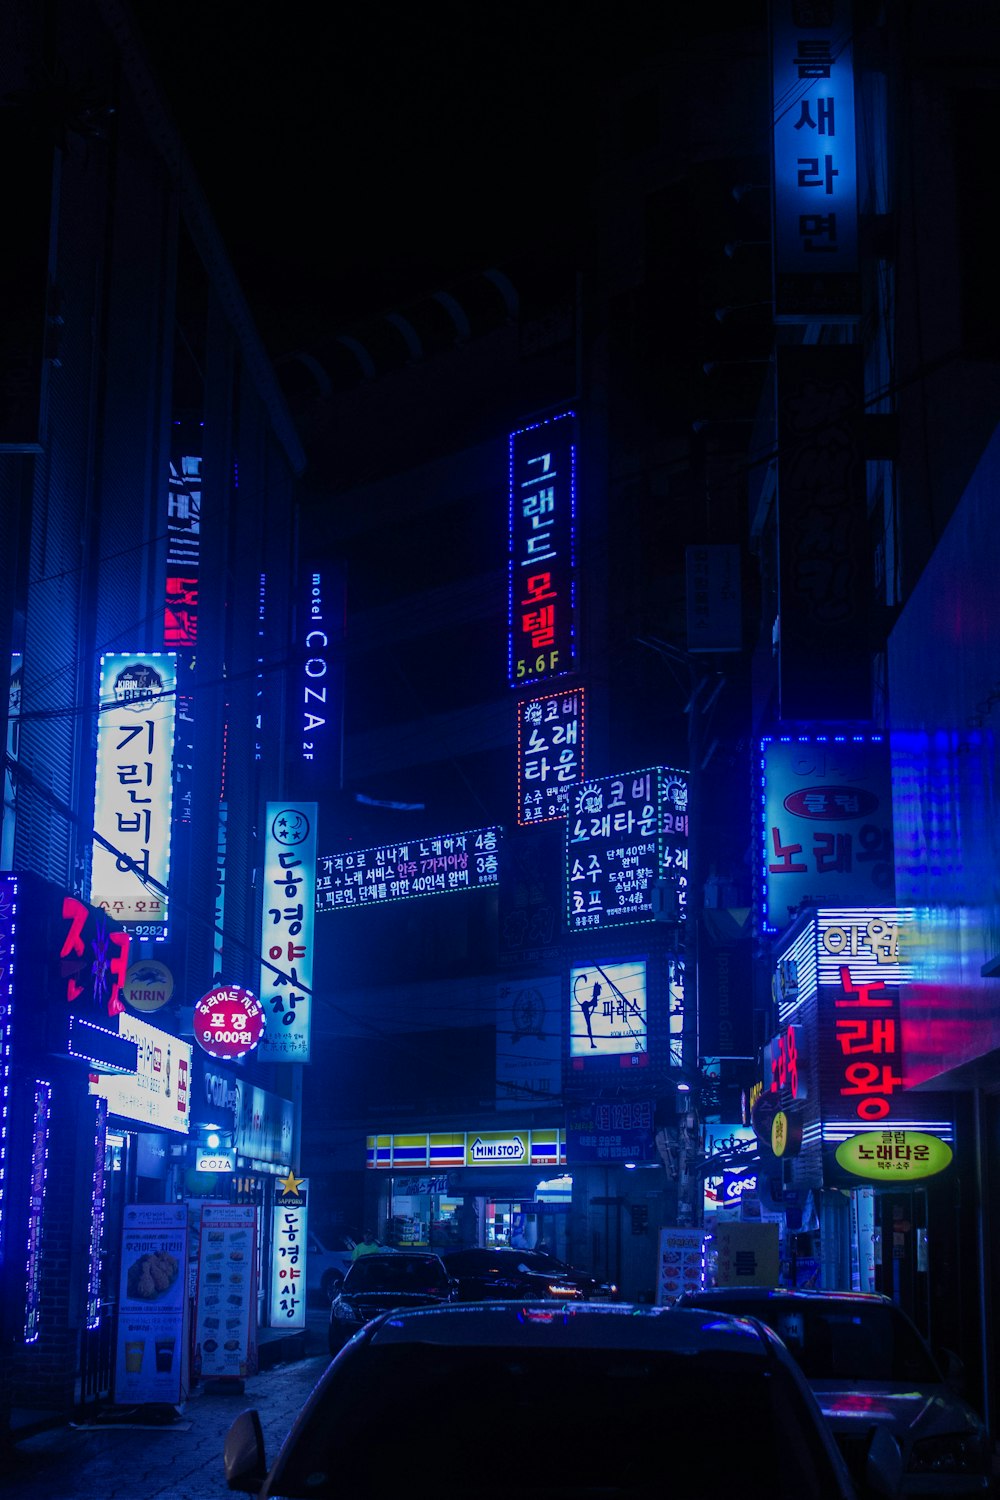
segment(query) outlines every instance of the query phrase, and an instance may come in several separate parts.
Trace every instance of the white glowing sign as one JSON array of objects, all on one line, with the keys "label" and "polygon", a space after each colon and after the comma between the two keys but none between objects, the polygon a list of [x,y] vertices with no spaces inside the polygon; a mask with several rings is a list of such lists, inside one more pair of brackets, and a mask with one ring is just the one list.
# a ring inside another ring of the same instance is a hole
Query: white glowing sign
[{"label": "white glowing sign", "polygon": [[646,965],[644,959],[624,962],[583,965],[570,969],[570,1057],[584,1059],[612,1054],[646,1054],[648,1050],[647,1020]]},{"label": "white glowing sign", "polygon": [[267,1020],[257,1056],[266,1061],[309,1062],[310,1056],[311,1007],[313,983],[317,805],[313,803],[288,804],[279,802],[267,804],[263,883],[260,996]]},{"label": "white glowing sign", "polygon": [[278,1181],[272,1215],[272,1259],[270,1301],[270,1327],[275,1328],[304,1328],[306,1320],[306,1266],[308,1231],[308,1179],[295,1177],[292,1172],[288,1177]]},{"label": "white glowing sign", "polygon": [[137,1043],[137,1068],[134,1074],[91,1073],[88,1092],[107,1100],[109,1112],[117,1116],[185,1134],[189,1132],[192,1045],[124,1011],[118,1017],[119,1035]]},{"label": "white glowing sign", "polygon": [[101,659],[97,737],[97,766],[90,904],[105,909],[134,935],[161,939],[167,936],[167,889],[169,878],[173,761],[176,698],[175,653],[108,654]]}]

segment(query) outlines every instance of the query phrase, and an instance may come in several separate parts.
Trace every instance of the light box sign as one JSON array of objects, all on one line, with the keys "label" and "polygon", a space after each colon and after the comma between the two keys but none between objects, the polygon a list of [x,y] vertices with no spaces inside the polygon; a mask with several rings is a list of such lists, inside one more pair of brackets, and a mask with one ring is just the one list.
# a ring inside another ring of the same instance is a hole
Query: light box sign
[{"label": "light box sign", "polygon": [[264,1027],[264,1010],[258,998],[241,985],[215,987],[198,1001],[193,1010],[193,1026],[195,1041],[210,1055],[219,1059],[236,1060],[254,1050],[259,1043]]},{"label": "light box sign", "polygon": [[669,886],[679,921],[686,917],[689,826],[687,773],[663,766],[585,782],[571,794],[571,808],[566,822],[568,925],[571,931],[655,920],[655,888],[660,881]]},{"label": "light box sign", "polygon": [[122,1234],[113,1402],[118,1405],[146,1403],[177,1404],[186,1396],[187,1210],[182,1204],[132,1204],[125,1207]]},{"label": "light box sign", "polygon": [[566,1165],[565,1132],[557,1127],[541,1129],[439,1133],[387,1134],[367,1137],[366,1167],[374,1169],[413,1170],[431,1169],[438,1171],[469,1166],[523,1166],[547,1168]]},{"label": "light box sign", "polygon": [[860,285],[858,271],[858,204],[852,40],[853,20],[850,0],[830,0],[820,5],[802,5],[796,0],[773,0],[770,11],[773,106],[774,315],[779,322],[854,320],[860,311]]},{"label": "light box sign", "polygon": [[137,1044],[137,1061],[135,1074],[90,1073],[89,1092],[106,1100],[111,1114],[158,1128],[184,1134],[189,1133],[192,1045],[129,1013],[121,1013],[118,1017],[119,1035]]},{"label": "light box sign", "polygon": [[278,1181],[272,1212],[272,1261],[270,1299],[270,1327],[275,1328],[304,1328],[306,1323],[306,1266],[308,1231],[308,1179],[296,1177],[291,1171],[287,1177]]},{"label": "light box sign", "polygon": [[891,899],[894,885],[891,781],[888,742],[883,736],[862,734],[764,738],[760,748],[760,800],[761,916],[763,933],[774,934],[785,928],[802,905],[828,906],[836,902],[865,906]]},{"label": "light box sign", "polygon": [[576,419],[574,413],[566,413],[513,433],[509,440],[509,682],[514,688],[563,675],[577,669],[575,528],[576,524]]},{"label": "light box sign", "polygon": [[329,783],[340,785],[344,679],[343,649],[346,636],[346,584],[344,567],[328,567],[306,573],[302,586],[305,596],[301,603],[302,631],[302,661],[298,684],[297,711],[300,723],[300,755],[303,763],[317,769]]},{"label": "light box sign", "polygon": [[582,1103],[570,1107],[567,1119],[567,1156],[569,1165],[652,1161],[656,1159],[654,1140],[654,1100],[617,1099]]},{"label": "light box sign", "polygon": [[314,951],[314,920],[316,897],[316,803],[267,803],[263,882],[260,997],[267,1019],[258,1054],[262,1061],[309,1062],[310,1052]]},{"label": "light box sign", "polygon": [[518,823],[523,826],[567,817],[570,789],[584,778],[584,690],[579,688],[528,700],[518,704]]},{"label": "light box sign", "polygon": [[316,909],[320,913],[443,893],[497,886],[499,879],[499,852],[502,829],[496,826],[474,830],[433,836],[391,845],[319,857],[317,865]]},{"label": "light box sign", "polygon": [[620,1056],[623,1066],[643,1065],[648,1059],[646,963],[643,959],[602,964],[596,963],[571,968],[569,975],[569,1050],[573,1068],[584,1068],[588,1059]]},{"label": "light box sign", "polygon": [[167,934],[176,681],[174,653],[106,654],[101,661],[97,739],[97,772],[90,902],[124,924],[133,936],[164,940]]},{"label": "light box sign", "polygon": [[953,1158],[952,1148],[936,1136],[913,1130],[887,1130],[879,1132],[866,1132],[850,1137],[836,1148],[836,1162],[851,1175],[897,1187],[903,1184],[935,1175],[949,1166]]}]

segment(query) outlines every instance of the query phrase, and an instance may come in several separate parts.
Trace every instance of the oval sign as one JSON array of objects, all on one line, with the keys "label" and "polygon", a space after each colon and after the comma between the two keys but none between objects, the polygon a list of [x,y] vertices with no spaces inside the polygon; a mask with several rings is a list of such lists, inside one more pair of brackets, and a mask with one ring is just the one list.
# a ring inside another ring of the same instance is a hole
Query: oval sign
[{"label": "oval sign", "polygon": [[195,1039],[204,1050],[216,1058],[234,1060],[244,1056],[258,1045],[264,1028],[264,1011],[260,1000],[250,991],[240,986],[229,986],[212,989],[198,1001],[193,1012],[193,1027]]},{"label": "oval sign", "polygon": [[151,1012],[160,1008],[170,1000],[174,987],[174,980],[171,972],[166,965],[156,960],[141,959],[129,968],[122,991],[122,997],[131,1008],[141,1012]]},{"label": "oval sign", "polygon": [[932,1135],[911,1130],[869,1132],[854,1136],[841,1143],[836,1150],[836,1162],[852,1175],[893,1185],[931,1176],[945,1169],[953,1159],[952,1149],[947,1143]]},{"label": "oval sign", "polygon": [[856,786],[821,786],[800,789],[784,798],[783,805],[790,813],[800,817],[825,821],[856,819],[872,815],[879,808],[879,798],[865,788]]}]

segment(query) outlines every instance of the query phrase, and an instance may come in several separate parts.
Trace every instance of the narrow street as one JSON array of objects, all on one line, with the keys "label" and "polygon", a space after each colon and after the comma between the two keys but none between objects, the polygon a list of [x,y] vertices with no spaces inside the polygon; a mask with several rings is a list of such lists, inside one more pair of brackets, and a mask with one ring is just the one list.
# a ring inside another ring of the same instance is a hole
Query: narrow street
[{"label": "narrow street", "polygon": [[109,1407],[101,1420],[84,1420],[80,1425],[56,1427],[21,1440],[0,1461],[0,1495],[37,1500],[218,1500],[227,1495],[222,1458],[224,1438],[234,1417],[248,1406],[259,1409],[269,1461],[273,1458],[297,1413],[326,1366],[326,1309],[309,1309],[307,1358],[270,1368],[246,1381],[243,1394],[199,1385],[176,1420],[168,1426],[145,1425],[127,1408],[118,1421]]}]

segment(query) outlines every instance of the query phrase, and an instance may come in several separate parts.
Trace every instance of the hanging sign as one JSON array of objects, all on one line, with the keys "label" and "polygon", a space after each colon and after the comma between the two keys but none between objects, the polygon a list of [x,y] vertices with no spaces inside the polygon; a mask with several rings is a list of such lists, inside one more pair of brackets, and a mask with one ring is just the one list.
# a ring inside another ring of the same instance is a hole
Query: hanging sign
[{"label": "hanging sign", "polygon": [[264,1012],[260,1000],[250,991],[239,985],[212,989],[198,1001],[193,1012],[193,1027],[195,1039],[205,1052],[218,1059],[237,1060],[257,1048],[264,1028]]},{"label": "hanging sign", "polygon": [[275,1328],[303,1328],[306,1320],[306,1268],[308,1216],[308,1179],[296,1177],[292,1170],[286,1176],[278,1180],[272,1214],[272,1261],[270,1303],[270,1327]]}]

